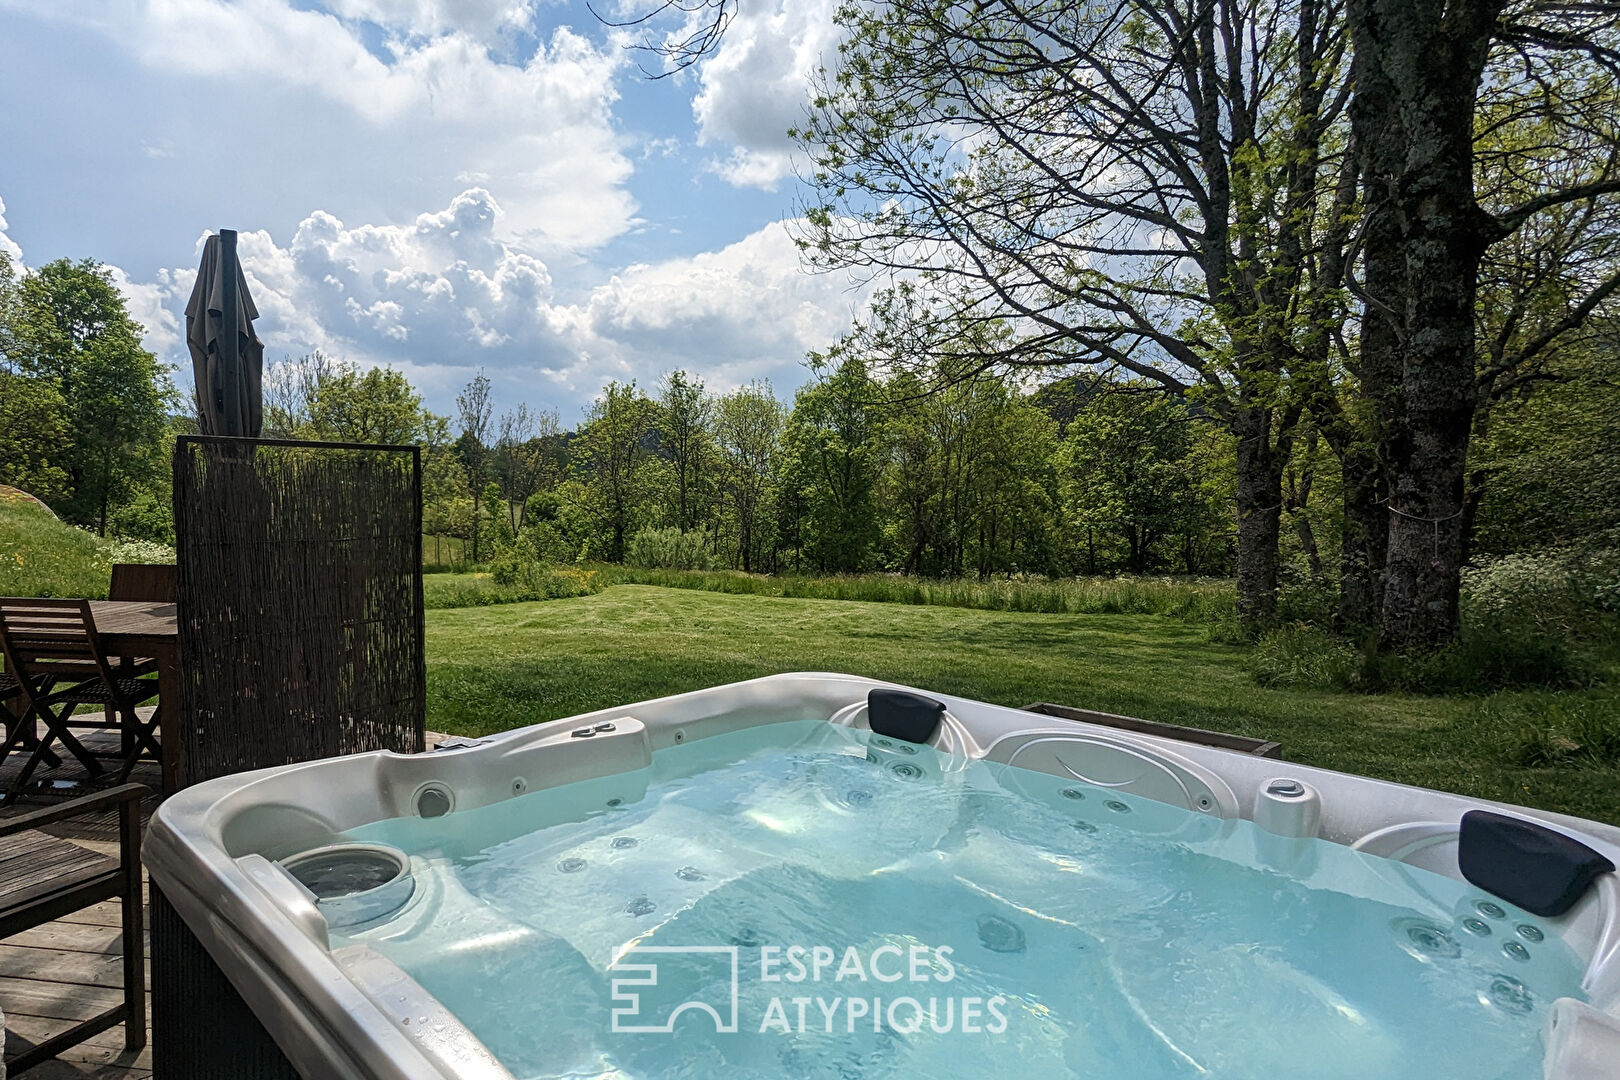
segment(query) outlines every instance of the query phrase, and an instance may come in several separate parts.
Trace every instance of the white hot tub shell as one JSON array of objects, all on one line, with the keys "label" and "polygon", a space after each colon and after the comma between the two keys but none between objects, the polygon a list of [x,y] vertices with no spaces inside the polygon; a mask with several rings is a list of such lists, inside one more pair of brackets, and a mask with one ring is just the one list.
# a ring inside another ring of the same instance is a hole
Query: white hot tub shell
[{"label": "white hot tub shell", "polygon": [[[241,774],[200,784],[168,799],[155,816],[142,855],[153,880],[293,1065],[305,1076],[369,1080],[509,1080],[510,1074],[463,1024],[395,965],[364,946],[332,948],[326,915],[279,862],[342,840],[345,832],[382,819],[463,811],[569,783],[641,772],[659,749],[756,725],[814,720],[865,728],[869,691],[894,685],[834,673],[773,676],[534,725],[421,756],[378,752]],[[1458,879],[1459,821],[1467,810],[1490,810],[1549,827],[1620,865],[1620,828],[1566,816],[1468,798],[917,690],[947,707],[931,745],[945,753],[1085,780],[1217,819],[1251,819],[1277,844],[1270,855],[1285,864],[1291,840],[1312,836]],[[1568,913],[1545,921],[1585,964],[1584,1002],[1563,998],[1554,1005],[1546,1038],[1545,1080],[1620,1078],[1620,887],[1613,872],[1602,874]]]}]

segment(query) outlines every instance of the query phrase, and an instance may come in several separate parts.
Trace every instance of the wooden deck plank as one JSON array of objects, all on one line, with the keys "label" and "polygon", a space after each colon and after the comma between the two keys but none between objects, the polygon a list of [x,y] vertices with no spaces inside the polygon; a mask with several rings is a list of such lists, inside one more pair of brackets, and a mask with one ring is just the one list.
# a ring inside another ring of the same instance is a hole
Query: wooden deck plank
[{"label": "wooden deck plank", "polygon": [[123,947],[121,927],[115,921],[110,925],[90,923],[68,924],[57,922],[48,923],[14,935],[4,941],[9,945],[87,953],[121,955]]},{"label": "wooden deck plank", "polygon": [[123,957],[119,955],[30,948],[14,945],[0,942],[0,976],[15,978],[31,978],[41,981],[118,988],[123,985],[122,974]]},{"label": "wooden deck plank", "polygon": [[59,1060],[43,1063],[25,1074],[26,1080],[151,1080],[153,1074],[149,1068],[127,1068],[115,1065],[105,1065],[95,1066],[77,1062]]},{"label": "wooden deck plank", "polygon": [[[0,1007],[6,1014],[7,1048],[10,1055],[122,1002],[121,903],[111,899],[0,941]],[[134,1056],[124,1053],[124,1026],[119,1024],[25,1073],[23,1080],[151,1080],[150,1050]],[[96,790],[71,758],[55,769],[42,769],[25,802],[6,810],[5,817]],[[47,828],[53,839],[70,841],[97,855],[117,857],[116,816],[107,814]],[[140,762],[131,778],[157,790],[160,776],[156,762]],[[0,766],[0,789],[6,789],[20,767],[21,755],[15,754]],[[94,732],[82,737],[89,746],[115,741],[116,733]],[[28,858],[19,846],[12,853],[21,860],[8,863],[16,868]],[[155,808],[156,797],[143,804],[143,818]]]},{"label": "wooden deck plank", "polygon": [[[59,1060],[97,1065],[117,1065],[127,1068],[151,1069],[151,1051],[149,1046],[133,1053],[125,1049],[124,1028],[120,1025],[91,1037],[62,1053]],[[35,1045],[65,1030],[72,1022],[20,1016],[14,1023],[8,1015],[7,1022],[7,1045],[10,1052],[16,1052],[21,1043]]]},{"label": "wooden deck plank", "polygon": [[120,902],[116,901],[105,901],[100,903],[64,916],[53,924],[88,925],[92,926],[115,927],[121,926]]},{"label": "wooden deck plank", "polygon": [[13,1015],[72,1020],[88,1019],[117,1004],[121,997],[120,992],[108,988],[26,978],[0,977],[0,1008],[4,1009],[8,1025]]}]

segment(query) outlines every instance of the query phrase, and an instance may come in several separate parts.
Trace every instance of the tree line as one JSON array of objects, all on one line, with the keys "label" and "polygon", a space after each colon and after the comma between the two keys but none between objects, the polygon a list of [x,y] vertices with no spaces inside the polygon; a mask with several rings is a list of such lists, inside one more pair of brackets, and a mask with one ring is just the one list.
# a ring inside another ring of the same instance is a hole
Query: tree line
[{"label": "tree line", "polygon": [[[525,403],[496,414],[492,380],[481,374],[465,386],[450,416],[434,415],[402,372],[312,354],[271,364],[264,379],[266,436],[424,446],[425,531],[460,542],[444,562],[625,560],[656,566],[804,573],[887,571],[929,576],[1140,574],[1232,575],[1241,551],[1240,445],[1224,415],[1204,399],[1130,372],[1020,373],[992,363],[1006,326],[981,328],[979,371],[961,376],[965,345],[933,367],[889,364],[863,329],[811,358],[816,375],[785,402],[764,382],[716,393],[686,371],[672,371],[652,387],[610,382],[576,424]],[[23,276],[0,275],[0,480],[40,495],[65,519],[128,537],[171,541],[167,461],[171,435],[194,428],[160,364],[145,350],[105,267],[60,261]],[[1496,399],[1474,447],[1466,546],[1477,555],[1620,545],[1620,356],[1609,324],[1600,319],[1541,358],[1537,378]],[[1334,588],[1356,539],[1346,491],[1358,482],[1316,415],[1304,414],[1278,468],[1277,575],[1281,584]]]},{"label": "tree line", "polygon": [[[278,435],[351,441],[420,442],[425,446],[425,528],[431,537],[456,539],[454,560],[475,563],[609,561],[672,568],[725,568],[764,573],[893,572],[936,577],[1144,573],[1227,576],[1235,571],[1239,540],[1238,446],[1220,416],[1151,380],[1071,376],[1030,383],[992,372],[935,386],[911,371],[877,374],[859,357],[839,348],[814,357],[819,374],[784,402],[761,381],[718,393],[679,369],[650,387],[610,382],[575,424],[522,404],[497,415],[493,382],[481,373],[458,394],[454,416],[433,416],[401,373],[385,368],[365,370],[316,355],[274,364],[267,379],[267,426]],[[1620,441],[1612,438],[1620,411],[1620,363],[1614,355],[1571,351],[1538,393],[1509,400],[1478,449],[1493,486],[1473,516],[1471,547],[1483,556],[1617,543],[1620,496]],[[1307,420],[1280,471],[1279,582],[1288,587],[1334,589],[1345,546],[1344,473],[1327,439]]]},{"label": "tree line", "polygon": [[1230,566],[1230,450],[1218,431],[1154,387],[1058,382],[1028,393],[994,376],[925,394],[905,375],[881,382],[850,358],[783,401],[762,381],[717,394],[684,370],[671,371],[650,391],[632,383],[609,383],[575,426],[566,428],[555,412],[521,405],[496,416],[492,381],[481,373],[459,393],[453,418],[432,415],[401,373],[385,368],[366,370],[314,354],[272,366],[267,378],[266,432],[293,437],[424,444],[425,532],[457,539],[464,560],[635,561],[658,566],[817,573],[887,570],[931,576],[1142,572],[1223,574]]},{"label": "tree line", "polygon": [[[761,387],[710,396],[683,375],[681,390],[612,385],[574,431],[546,412],[491,416],[489,384],[474,381],[445,421],[412,420],[424,441],[441,439],[430,506],[480,552],[547,527],[562,555],[623,559],[649,531],[674,529],[678,546],[747,569],[889,568],[920,573],[1072,572],[1078,567],[1231,571],[1242,617],[1256,628],[1276,619],[1280,587],[1298,570],[1333,584],[1341,628],[1371,628],[1387,650],[1440,645],[1457,635],[1461,570],[1471,559],[1533,545],[1613,543],[1617,523],[1612,445],[1620,252],[1620,6],[1539,0],[1123,0],[1103,5],[1080,0],[886,0],[842,5],[840,52],[814,79],[811,109],[795,134],[807,161],[799,241],[810,268],[862,273],[880,287],[858,326],[815,359],[823,377],[786,404]],[[12,378],[55,381],[64,403],[118,329],[82,336],[50,329],[36,295],[21,328]],[[103,441],[38,467],[79,519],[105,521],[123,490],[118,452]],[[666,60],[693,63],[721,41],[732,0],[710,0],[680,10],[701,16]],[[287,424],[311,432],[374,423],[304,397]],[[323,375],[327,398],[377,377],[340,365]],[[1157,416],[1175,419],[1163,440],[1132,428]],[[1183,432],[1198,469],[1176,463],[1172,432]],[[1120,469],[1117,448],[1163,458]]]}]

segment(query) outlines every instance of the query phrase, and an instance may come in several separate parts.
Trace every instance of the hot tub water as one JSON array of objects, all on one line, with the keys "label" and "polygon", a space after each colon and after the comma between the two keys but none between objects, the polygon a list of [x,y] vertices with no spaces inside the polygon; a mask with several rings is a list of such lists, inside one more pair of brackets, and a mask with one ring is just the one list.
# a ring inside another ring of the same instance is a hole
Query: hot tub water
[{"label": "hot tub water", "polygon": [[[1295,841],[1285,864],[1261,830],[1055,776],[959,758],[822,722],[756,727],[658,751],[640,798],[625,797],[622,776],[572,784],[433,819],[391,819],[350,832],[350,840],[390,845],[410,854],[417,893],[399,913],[369,925],[333,930],[332,947],[363,943],[388,957],[446,1005],[519,1077],[1068,1077],[1109,1080],[1307,1076],[1315,1080],[1532,1080],[1541,1076],[1541,1031],[1553,999],[1580,996],[1577,958],[1534,918],[1455,880],[1316,840]],[[613,1030],[632,992],[637,1006],[617,1026],[657,1028],[684,1002],[704,1002],[727,1018],[736,955],[735,1032],[694,1007],[675,1019],[672,1032]],[[657,983],[634,982],[635,966],[656,963]]]}]

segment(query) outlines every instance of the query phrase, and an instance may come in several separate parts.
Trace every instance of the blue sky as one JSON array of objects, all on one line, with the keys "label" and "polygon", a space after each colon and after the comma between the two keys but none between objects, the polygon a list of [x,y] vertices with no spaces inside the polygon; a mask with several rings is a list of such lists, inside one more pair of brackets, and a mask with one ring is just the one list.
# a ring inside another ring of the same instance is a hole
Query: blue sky
[{"label": "blue sky", "polygon": [[803,274],[790,235],[797,191],[787,130],[804,113],[806,75],[836,44],[829,0],[746,0],[716,55],[678,78],[646,81],[620,35],[597,22],[582,3],[521,0],[0,0],[0,246],[32,266],[60,256],[97,258],[113,266],[152,349],[173,363],[183,359],[183,311],[204,234],[216,227],[237,227],[269,357],[320,349],[339,357],[405,369],[437,411],[449,412],[456,391],[481,367],[493,378],[499,403],[556,407],[569,422],[608,378],[651,383],[676,365],[701,374],[717,389],[767,377],[784,396],[805,379],[803,352],[825,345],[845,327],[861,296],[848,280]]}]

